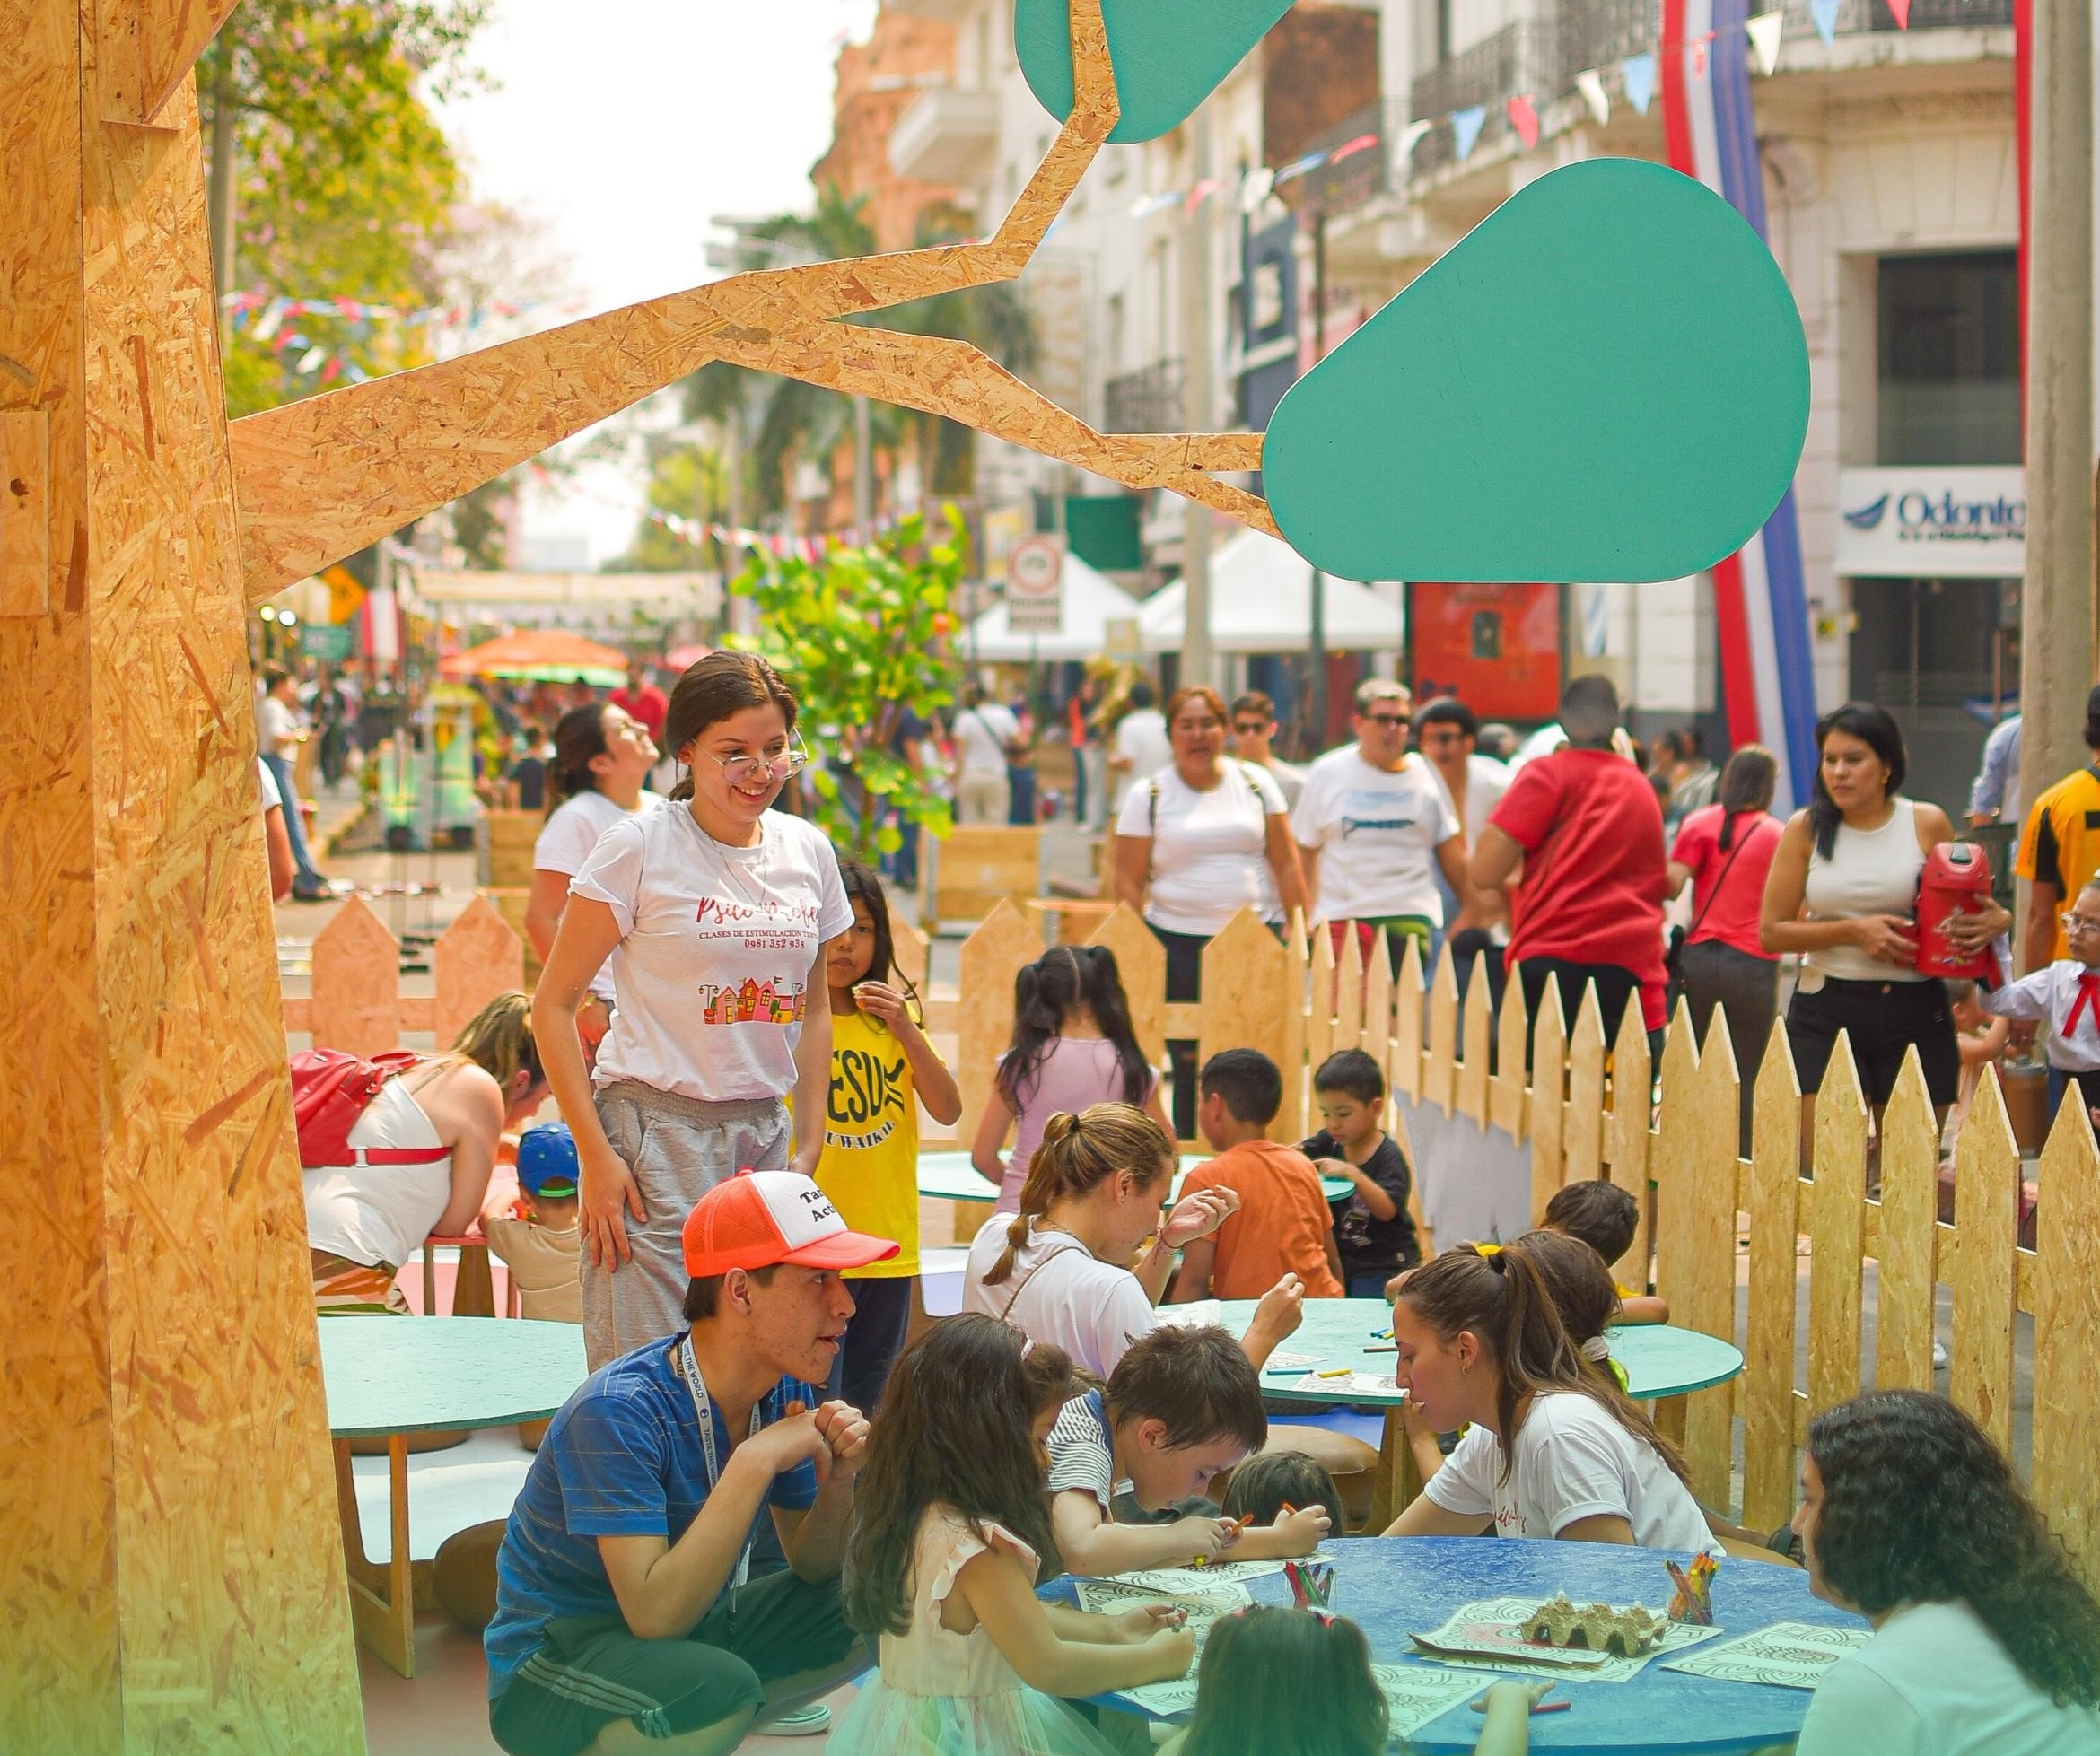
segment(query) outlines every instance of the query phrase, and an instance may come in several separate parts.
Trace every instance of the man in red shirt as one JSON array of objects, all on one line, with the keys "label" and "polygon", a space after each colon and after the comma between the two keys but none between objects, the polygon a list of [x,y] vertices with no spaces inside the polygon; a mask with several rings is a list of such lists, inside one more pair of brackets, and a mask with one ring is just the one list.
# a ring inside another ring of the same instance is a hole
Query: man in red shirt
[{"label": "man in red shirt", "polygon": [[1507,961],[1518,967],[1530,1018],[1536,1019],[1547,979],[1557,982],[1564,1017],[1572,1027],[1585,986],[1594,982],[1607,1043],[1614,1042],[1627,1001],[1637,990],[1651,1049],[1658,1051],[1665,1018],[1662,909],[1667,883],[1662,816],[1656,794],[1641,771],[1611,747],[1621,708],[1614,686],[1604,677],[1588,675],[1570,682],[1559,705],[1568,747],[1525,764],[1492,815],[1470,861],[1470,880],[1482,892],[1503,892],[1522,862],[1512,901],[1514,922]]},{"label": "man in red shirt", "polygon": [[610,697],[611,704],[618,706],[642,723],[648,731],[652,741],[661,747],[668,703],[665,693],[649,680],[647,672],[639,660],[629,661],[626,686],[614,691]]}]

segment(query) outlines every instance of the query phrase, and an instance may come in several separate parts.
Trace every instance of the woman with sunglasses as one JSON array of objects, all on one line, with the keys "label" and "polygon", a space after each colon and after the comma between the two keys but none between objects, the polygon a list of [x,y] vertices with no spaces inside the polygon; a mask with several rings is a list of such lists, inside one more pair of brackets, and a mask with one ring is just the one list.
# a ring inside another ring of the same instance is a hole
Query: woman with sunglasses
[{"label": "woman with sunglasses", "polygon": [[[828,946],[851,930],[853,918],[831,844],[814,826],[770,808],[808,757],[795,729],[797,698],[769,664],[749,653],[716,652],[687,669],[671,693],[664,743],[687,773],[664,808],[612,825],[575,877],[533,1004],[550,1085],[575,1136],[581,1164],[582,1286],[587,1357],[591,1368],[684,1326],[683,1222],[702,1193],[741,1169],[815,1171],[823,1148],[832,1034],[823,970]],[[575,1014],[608,958],[617,1000],[612,1026],[588,1075]],[[794,1093],[793,1138],[785,1098]]]}]

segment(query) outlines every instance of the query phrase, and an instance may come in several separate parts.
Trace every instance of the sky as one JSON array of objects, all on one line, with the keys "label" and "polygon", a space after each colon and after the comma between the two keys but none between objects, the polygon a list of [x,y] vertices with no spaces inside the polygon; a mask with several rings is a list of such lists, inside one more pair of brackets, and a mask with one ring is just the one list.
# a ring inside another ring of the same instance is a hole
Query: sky
[{"label": "sky", "polygon": [[[809,205],[808,170],[829,144],[834,57],[845,39],[865,39],[877,0],[497,0],[468,53],[494,87],[442,104],[439,118],[467,164],[474,199],[506,205],[539,224],[539,252],[565,265],[568,296],[595,312],[715,278],[704,259],[713,215],[757,215]],[[594,465],[559,497],[534,493],[523,506],[526,540],[587,537],[591,567],[626,549],[642,502],[638,475]],[[540,328],[582,313],[549,311]]]}]

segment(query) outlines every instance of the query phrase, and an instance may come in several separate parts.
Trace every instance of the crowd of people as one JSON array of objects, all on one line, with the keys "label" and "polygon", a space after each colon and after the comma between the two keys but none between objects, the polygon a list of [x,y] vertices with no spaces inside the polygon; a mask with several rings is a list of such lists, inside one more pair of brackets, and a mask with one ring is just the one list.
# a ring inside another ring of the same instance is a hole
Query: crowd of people
[{"label": "crowd of people", "polygon": [[[1346,1049],[1313,1070],[1318,1131],[1275,1140],[1286,1070],[1245,1046],[1148,1065],[1113,953],[1060,945],[1017,974],[1013,1027],[971,1153],[998,1200],[967,1253],[961,1311],[909,1339],[918,1256],[918,1115],[956,1122],[963,1098],[895,961],[883,879],[776,805],[809,760],[792,683],[752,654],[716,653],[688,668],[664,699],[576,702],[553,722],[529,927],[546,963],[535,993],[498,999],[445,1054],[382,1070],[328,1163],[303,1155],[316,1300],[332,1315],[398,1307],[393,1277],[424,1237],[480,1224],[539,1316],[581,1323],[591,1376],[547,1425],[499,1548],[486,1646],[493,1734],[518,1756],[633,1750],[726,1753],[750,1730],[824,1730],[823,1695],[875,1666],[830,1734],[839,1752],[1105,1752],[1091,1698],[1187,1673],[1195,1645],[1171,1608],[1094,1615],[1039,1589],[1055,1578],[1212,1560],[1293,1558],[1344,1539],[1365,1448],[1323,1429],[1272,1424],[1259,1375],[1317,1297],[1385,1298],[1422,1490],[1387,1532],[1740,1551],[1746,1537],[1695,1500],[1683,1461],[1614,1372],[1605,1326],[1667,1317],[1646,1285],[1614,1282],[1637,1227],[1632,1196],[1606,1183],[1571,1185],[1521,1237],[1425,1253],[1378,1061]],[[1150,753],[1133,738],[1109,872],[1165,947],[1170,997],[1199,999],[1203,947],[1240,910],[1357,923],[1335,949],[1474,948],[1500,984],[1660,1024],[1671,983],[1754,1058],[1778,1008],[1780,957],[1802,957],[1788,1025],[1809,1088],[1844,1029],[1877,1105],[1915,1045],[1936,1103],[1958,1095],[1957,998],[1914,968],[1917,874],[1952,826],[1903,792],[1904,749],[1887,714],[1854,703],[1824,718],[1814,802],[1781,824],[1768,754],[1738,749],[1717,773],[1687,740],[1643,765],[1606,680],[1580,677],[1527,759],[1491,757],[1470,710],[1372,680],[1356,694],[1352,742],[1297,773],[1273,756],[1273,705],[1190,686],[1168,700]],[[1827,1410],[1810,1427],[1796,1536],[1814,1590],[1877,1630],[1816,1690],[1801,1751],[2100,1752],[2100,1612],[1988,1437],[1942,1398],[1889,1391]],[[1205,1646],[1180,1756],[1384,1751],[1387,1714],[1361,1632],[1345,1619],[1275,1608],[1222,1623]],[[2066,955],[1981,1003],[2096,1047],[2065,1081],[2100,1069],[2100,907],[2078,795],[2042,797],[2028,860],[2062,885]],[[1534,1692],[1509,1682],[1487,1691],[1479,1750],[1527,1749]],[[552,1096],[564,1119],[518,1140],[516,1188],[491,1175],[507,1133]],[[1985,905],[1947,930],[1963,948],[1986,948],[2013,923]],[[1175,1307],[1211,1298],[1255,1302],[1238,1336]],[[1213,1151],[1173,1196],[1179,1139],[1201,1135]],[[1670,953],[1664,908],[1682,892],[1690,927]],[[1001,711],[966,703],[997,749]]]}]

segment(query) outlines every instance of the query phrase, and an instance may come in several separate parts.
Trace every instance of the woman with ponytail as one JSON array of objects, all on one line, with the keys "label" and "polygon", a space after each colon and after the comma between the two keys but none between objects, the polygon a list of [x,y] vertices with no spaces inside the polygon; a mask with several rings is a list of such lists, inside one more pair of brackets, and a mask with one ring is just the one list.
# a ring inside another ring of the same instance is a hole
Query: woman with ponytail
[{"label": "woman with ponytail", "polygon": [[[687,1327],[681,1227],[701,1194],[739,1170],[793,1170],[813,1177],[823,1146],[833,1033],[824,974],[827,948],[854,924],[834,851],[816,827],[771,808],[808,756],[795,733],[796,697],[774,668],[753,653],[714,652],[684,673],[669,698],[665,742],[687,773],[665,808],[623,817],[604,832],[575,878],[535,997],[534,1016],[552,1088],[574,1133],[581,1163],[582,1289],[587,1355],[591,1368]],[[576,1011],[608,959],[617,1000],[610,1028],[588,1070]],[[794,1093],[792,1136],[785,1097]]]},{"label": "woman with ponytail", "polygon": [[[1019,1196],[1019,1214],[993,1217],[971,1245],[963,1307],[1002,1318],[1034,1339],[1061,1347],[1081,1370],[1106,1381],[1131,1344],[1159,1322],[1156,1306],[1181,1245],[1212,1233],[1239,1205],[1236,1193],[1218,1188],[1191,1195],[1163,1214],[1177,1160],[1173,1142],[1159,1121],[1127,1104],[1107,1103],[1049,1117]],[[1295,1275],[1286,1274],[1261,1302],[1242,1344],[1256,1368],[1299,1324],[1303,1293]]]},{"label": "woman with ponytail", "polygon": [[[1010,1050],[1002,1057],[974,1143],[971,1162],[979,1174],[1002,1186],[994,1214],[1012,1214],[1019,1205],[1023,1183],[1049,1118],[1060,1113],[1076,1114],[1094,1105],[1118,1102],[1141,1108],[1166,1129],[1155,1071],[1147,1065],[1136,1039],[1116,958],[1107,948],[1058,946],[1016,974],[1014,1021]],[[1000,1154],[1010,1128],[1014,1133],[1012,1154],[1002,1161]]]},{"label": "woman with ponytail", "polygon": [[[659,755],[646,727],[619,706],[593,703],[568,710],[556,725],[545,786],[549,814],[535,844],[533,878],[525,914],[525,930],[540,960],[550,957],[574,876],[582,869],[606,828],[662,804],[662,797],[643,785]],[[601,968],[592,978],[577,1021],[588,1058],[593,1056],[608,1027],[615,992],[610,968]]]},{"label": "woman with ponytail", "polygon": [[1560,1317],[1534,1236],[1484,1256],[1468,1246],[1448,1251],[1411,1275],[1398,1290],[1394,1315],[1397,1380],[1432,1431],[1472,1428],[1387,1535],[1478,1534],[1491,1526],[1501,1536],[1601,1542],[1683,1551],[1719,1550],[1691,1491],[1684,1463],[1612,1376],[1585,1359]]}]

